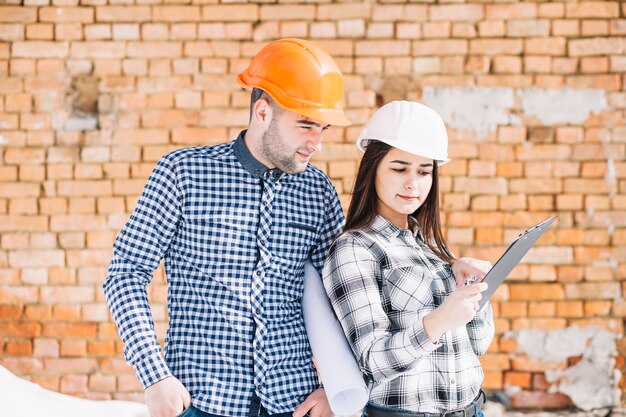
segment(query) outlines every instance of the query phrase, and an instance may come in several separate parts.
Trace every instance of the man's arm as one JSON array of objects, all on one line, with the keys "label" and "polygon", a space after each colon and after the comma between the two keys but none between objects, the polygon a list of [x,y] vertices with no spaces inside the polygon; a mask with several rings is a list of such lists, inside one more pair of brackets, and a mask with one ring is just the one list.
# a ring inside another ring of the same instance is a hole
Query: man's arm
[{"label": "man's arm", "polygon": [[329,187],[327,194],[326,205],[327,209],[318,241],[311,254],[311,259],[314,266],[321,276],[324,263],[331,245],[335,238],[342,232],[345,222],[344,216],[339,198],[335,189],[329,181]]},{"label": "man's arm", "polygon": [[158,343],[145,288],[152,278],[152,274],[165,254],[176,231],[180,215],[180,197],[175,174],[171,161],[166,156],[159,161],[151,174],[135,209],[129,220],[117,237],[114,246],[114,256],[109,266],[107,278],[104,284],[104,293],[124,344],[124,355],[129,364],[133,367],[141,384],[144,389],[171,375],[161,355],[161,349]]}]

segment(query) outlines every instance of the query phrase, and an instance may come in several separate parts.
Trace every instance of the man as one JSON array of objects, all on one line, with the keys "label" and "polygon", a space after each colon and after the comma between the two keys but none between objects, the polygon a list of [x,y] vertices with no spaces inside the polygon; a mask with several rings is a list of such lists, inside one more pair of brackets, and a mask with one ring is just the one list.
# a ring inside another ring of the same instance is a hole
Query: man
[{"label": "man", "polygon": [[[318,382],[301,313],[304,262],[309,258],[320,272],[331,241],[341,230],[344,220],[337,194],[328,177],[307,162],[321,148],[322,132],[331,125],[350,125],[342,110],[342,74],[330,56],[313,43],[297,39],[282,39],[264,46],[237,80],[243,87],[253,87],[249,127],[229,144],[177,150],[161,158],[152,173],[131,217],[115,241],[113,257],[103,289],[125,345],[124,357],[133,366],[146,394],[146,401],[152,417],[197,416],[293,416],[329,417],[331,413],[324,391]],[[145,289],[162,258],[165,262],[168,285],[169,326],[164,359],[160,354]]]}]

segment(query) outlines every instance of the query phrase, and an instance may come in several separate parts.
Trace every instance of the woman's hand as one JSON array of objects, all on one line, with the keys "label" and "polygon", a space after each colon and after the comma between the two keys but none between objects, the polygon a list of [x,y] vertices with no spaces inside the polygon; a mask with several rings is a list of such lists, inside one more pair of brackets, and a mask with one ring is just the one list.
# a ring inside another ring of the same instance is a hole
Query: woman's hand
[{"label": "woman's hand", "polygon": [[472,320],[476,313],[479,301],[482,299],[482,292],[488,288],[487,283],[482,282],[456,288],[438,308],[424,317],[423,322],[424,328],[429,338],[433,343],[437,343],[444,333],[462,326]]},{"label": "woman's hand", "polygon": [[462,257],[455,261],[452,266],[452,270],[456,281],[456,287],[458,288],[464,285],[469,278],[473,276],[476,277],[475,282],[481,282],[488,271],[492,268],[492,264],[490,262],[468,257]]}]

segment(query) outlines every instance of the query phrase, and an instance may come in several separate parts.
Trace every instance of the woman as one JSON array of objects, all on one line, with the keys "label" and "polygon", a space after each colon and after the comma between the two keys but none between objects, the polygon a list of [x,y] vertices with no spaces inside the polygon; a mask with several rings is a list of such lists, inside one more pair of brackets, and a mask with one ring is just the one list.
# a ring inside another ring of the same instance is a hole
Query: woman
[{"label": "woman", "polygon": [[491,265],[486,262],[465,258],[456,261],[444,242],[439,220],[438,193],[438,167],[447,162],[447,133],[441,117],[433,110],[419,103],[396,101],[381,107],[371,118],[357,140],[358,147],[365,152],[360,165],[344,232],[333,245],[323,271],[325,289],[371,389],[369,401],[363,413],[369,417],[422,416],[463,417],[483,416],[480,408],[485,400],[481,388],[483,373],[477,355],[484,354],[492,340],[494,332],[492,313],[489,303],[477,313],[477,305],[488,284],[469,279],[472,274],[480,280]]}]

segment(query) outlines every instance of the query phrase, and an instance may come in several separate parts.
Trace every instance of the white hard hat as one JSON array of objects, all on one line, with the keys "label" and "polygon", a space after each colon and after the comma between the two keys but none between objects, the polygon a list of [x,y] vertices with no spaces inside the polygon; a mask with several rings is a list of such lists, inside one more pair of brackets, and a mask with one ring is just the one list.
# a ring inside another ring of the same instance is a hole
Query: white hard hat
[{"label": "white hard hat", "polygon": [[418,102],[400,101],[392,101],[378,109],[372,116],[360,133],[356,142],[358,148],[364,152],[369,142],[375,140],[383,142],[391,146],[410,153],[437,161],[440,166],[450,161],[447,154],[448,140],[446,128],[440,115],[432,109]]}]

